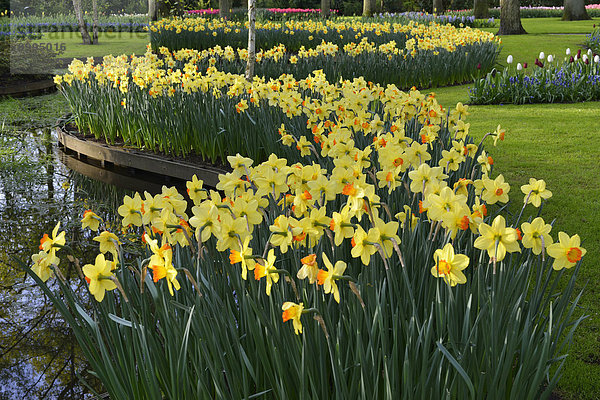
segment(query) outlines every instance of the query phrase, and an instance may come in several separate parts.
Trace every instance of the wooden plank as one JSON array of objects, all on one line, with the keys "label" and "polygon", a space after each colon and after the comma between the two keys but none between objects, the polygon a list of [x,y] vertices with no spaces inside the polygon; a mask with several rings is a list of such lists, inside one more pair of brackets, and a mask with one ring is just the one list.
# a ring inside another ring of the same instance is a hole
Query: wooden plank
[{"label": "wooden plank", "polygon": [[117,147],[88,140],[83,140],[76,137],[65,132],[61,129],[57,128],[59,143],[66,148],[76,153],[104,162],[109,162],[119,166],[128,167],[184,180],[191,180],[194,174],[208,186],[215,187],[219,181],[218,174],[225,174],[227,171],[214,167],[196,165],[182,161],[175,160],[160,156],[142,153],[136,150]]},{"label": "wooden plank", "polygon": [[70,169],[97,181],[112,185],[125,189],[141,193],[147,191],[153,194],[161,193],[162,185],[157,183],[120,174],[114,172],[97,166],[86,163],[68,155],[61,151],[59,154],[60,161]]}]

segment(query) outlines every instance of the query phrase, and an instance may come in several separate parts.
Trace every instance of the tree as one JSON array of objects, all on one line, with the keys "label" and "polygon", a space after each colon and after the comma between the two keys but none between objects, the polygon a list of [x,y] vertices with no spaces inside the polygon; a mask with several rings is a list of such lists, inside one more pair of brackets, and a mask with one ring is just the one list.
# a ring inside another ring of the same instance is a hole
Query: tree
[{"label": "tree", "polygon": [[90,36],[87,29],[85,21],[84,22],[81,0],[73,0],[74,9],[78,23],[80,32],[82,37],[83,44],[88,45],[92,44]]},{"label": "tree", "polygon": [[474,7],[473,11],[475,20],[476,19],[487,19],[489,18],[489,14],[488,1],[486,0],[474,0]]},{"label": "tree", "polygon": [[363,0],[363,17],[372,17],[373,15],[374,10],[375,6],[375,0]]},{"label": "tree", "polygon": [[251,81],[254,75],[254,67],[256,59],[255,42],[256,3],[256,0],[248,0],[248,17],[249,21],[248,34],[248,57],[246,69],[245,76],[248,81]]},{"label": "tree", "polygon": [[97,44],[98,42],[98,13],[97,0],[92,0],[93,17],[93,29],[92,44]]},{"label": "tree", "polygon": [[326,18],[328,18],[330,14],[331,0],[321,0],[320,3],[320,13],[321,17]]},{"label": "tree", "polygon": [[564,0],[564,10],[562,18],[563,21],[583,20],[587,20],[591,19],[587,13],[584,0]]},{"label": "tree", "polygon": [[443,1],[441,0],[433,0],[433,13],[437,14],[441,14],[444,12],[444,8]]},{"label": "tree", "polygon": [[231,15],[231,0],[219,0],[219,16],[222,18],[229,18]]},{"label": "tree", "polygon": [[527,33],[524,29],[521,23],[520,14],[520,0],[503,0],[501,3],[500,22],[500,26],[499,30],[497,34],[500,35],[525,34]]}]

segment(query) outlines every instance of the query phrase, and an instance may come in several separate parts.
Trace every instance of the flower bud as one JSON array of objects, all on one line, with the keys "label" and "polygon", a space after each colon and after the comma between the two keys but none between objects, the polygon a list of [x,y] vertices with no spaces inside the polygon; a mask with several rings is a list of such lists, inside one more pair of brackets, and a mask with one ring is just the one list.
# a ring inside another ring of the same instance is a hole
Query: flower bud
[{"label": "flower bud", "polygon": [[553,62],[554,59],[552,55],[548,55],[547,57],[547,61],[550,63]]},{"label": "flower bud", "polygon": [[545,60],[545,54],[544,52],[540,52],[540,53],[538,58],[543,60],[544,58]]},{"label": "flower bud", "polygon": [[594,62],[596,63],[600,63],[600,56],[598,55],[597,54],[594,58]]},{"label": "flower bud", "polygon": [[522,67],[521,63],[518,63],[516,69],[519,71],[521,71],[523,67]]},{"label": "flower bud", "polygon": [[510,55],[507,58],[507,62],[508,64],[512,64],[513,62],[513,57],[514,56]]},{"label": "flower bud", "polygon": [[571,50],[572,49],[568,48],[566,50],[566,54],[568,57],[571,53]]}]

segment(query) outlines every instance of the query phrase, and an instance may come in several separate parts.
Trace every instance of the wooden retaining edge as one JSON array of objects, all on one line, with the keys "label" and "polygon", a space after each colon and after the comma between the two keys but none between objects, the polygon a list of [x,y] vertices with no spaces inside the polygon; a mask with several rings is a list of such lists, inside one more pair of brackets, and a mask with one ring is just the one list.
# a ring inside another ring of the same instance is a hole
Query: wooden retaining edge
[{"label": "wooden retaining edge", "polygon": [[162,186],[161,184],[134,177],[122,175],[98,166],[87,163],[60,151],[59,156],[60,161],[68,168],[73,171],[77,172],[92,179],[111,185],[136,192],[142,193],[146,190],[152,194],[160,193]]},{"label": "wooden retaining edge", "polygon": [[20,85],[16,85],[3,88],[0,88],[0,97],[10,96],[11,97],[22,97],[33,96],[51,92],[56,90],[56,86],[53,80],[53,79],[36,82],[27,83]]},{"label": "wooden retaining edge", "polygon": [[219,168],[207,166],[201,166],[182,161],[167,158],[155,155],[148,154],[132,149],[123,148],[81,139],[67,133],[59,127],[57,129],[59,143],[65,148],[74,152],[81,156],[92,158],[100,161],[105,167],[111,164],[126,167],[188,181],[191,180],[194,174],[208,186],[215,187],[219,181],[218,176],[229,172]]}]

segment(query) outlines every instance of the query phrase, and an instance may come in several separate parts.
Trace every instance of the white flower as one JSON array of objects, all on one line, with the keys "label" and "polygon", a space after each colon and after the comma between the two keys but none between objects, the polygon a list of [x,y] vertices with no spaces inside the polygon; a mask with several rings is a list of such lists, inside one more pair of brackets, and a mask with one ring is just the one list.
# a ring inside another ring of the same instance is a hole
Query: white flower
[{"label": "white flower", "polygon": [[571,53],[571,50],[572,49],[568,48],[566,50],[566,54],[568,57]]},{"label": "white flower", "polygon": [[508,64],[512,64],[513,60],[513,56],[511,55],[510,54],[507,58],[507,62]]},{"label": "white flower", "polygon": [[554,59],[552,55],[548,55],[547,57],[547,61],[550,63],[552,63]]},{"label": "white flower", "polygon": [[545,58],[545,54],[544,52],[540,52],[539,57],[540,60],[544,60]]},{"label": "white flower", "polygon": [[522,64],[520,63],[518,63],[516,69],[519,71],[523,70],[522,69]]},{"label": "white flower", "polygon": [[590,56],[593,54],[591,49],[588,49],[587,53],[589,57]]},{"label": "white flower", "polygon": [[586,62],[588,60],[588,56],[585,54],[583,54],[582,57],[583,62]]},{"label": "white flower", "polygon": [[597,54],[594,58],[594,62],[596,63],[600,63],[600,56],[598,55]]}]

